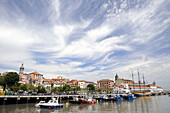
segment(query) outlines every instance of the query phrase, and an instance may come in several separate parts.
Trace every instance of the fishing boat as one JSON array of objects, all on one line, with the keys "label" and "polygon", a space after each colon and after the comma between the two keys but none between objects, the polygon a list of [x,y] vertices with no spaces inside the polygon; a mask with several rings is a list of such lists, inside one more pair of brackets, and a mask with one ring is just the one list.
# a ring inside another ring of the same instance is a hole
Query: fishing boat
[{"label": "fishing boat", "polygon": [[111,101],[115,99],[114,97],[109,97],[106,95],[103,96],[103,101]]},{"label": "fishing boat", "polygon": [[133,95],[135,94],[129,94],[122,96],[124,100],[132,100],[137,98]]},{"label": "fishing boat", "polygon": [[39,107],[40,107],[41,104],[45,103],[45,101],[41,101],[34,106]]},{"label": "fishing boat", "polygon": [[96,103],[96,100],[95,100],[90,97],[88,98],[80,98],[79,101],[80,104],[92,104]]},{"label": "fishing boat", "polygon": [[93,98],[99,101],[102,101],[103,99],[103,95],[97,95]]},{"label": "fishing boat", "polygon": [[79,104],[80,102],[79,103],[79,98],[75,97],[73,97],[73,100],[70,100],[69,103],[75,104]]},{"label": "fishing boat", "polygon": [[47,108],[52,109],[60,107],[63,107],[63,104],[59,104],[58,102],[58,98],[57,101],[54,97],[53,99],[48,101],[48,103],[43,103],[39,105],[41,109],[42,108]]},{"label": "fishing boat", "polygon": [[117,94],[114,99],[116,101],[121,101],[122,99],[119,94]]}]

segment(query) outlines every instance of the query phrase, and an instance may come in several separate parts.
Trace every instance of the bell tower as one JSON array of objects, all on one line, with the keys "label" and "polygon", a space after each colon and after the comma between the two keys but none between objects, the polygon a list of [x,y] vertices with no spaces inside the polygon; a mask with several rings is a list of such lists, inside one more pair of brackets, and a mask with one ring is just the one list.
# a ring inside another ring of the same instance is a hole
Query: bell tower
[{"label": "bell tower", "polygon": [[116,74],[115,78],[115,82],[119,79],[118,74]]},{"label": "bell tower", "polygon": [[23,62],[20,68],[19,74],[24,74],[24,69]]}]

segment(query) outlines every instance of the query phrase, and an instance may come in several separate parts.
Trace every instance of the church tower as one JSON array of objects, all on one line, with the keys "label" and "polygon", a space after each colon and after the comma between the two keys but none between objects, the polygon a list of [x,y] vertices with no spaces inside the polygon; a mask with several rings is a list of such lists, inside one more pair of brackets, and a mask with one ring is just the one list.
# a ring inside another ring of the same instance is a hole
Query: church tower
[{"label": "church tower", "polygon": [[116,74],[115,78],[115,82],[119,79],[118,75]]},{"label": "church tower", "polygon": [[19,74],[24,74],[24,69],[23,62],[20,68]]}]

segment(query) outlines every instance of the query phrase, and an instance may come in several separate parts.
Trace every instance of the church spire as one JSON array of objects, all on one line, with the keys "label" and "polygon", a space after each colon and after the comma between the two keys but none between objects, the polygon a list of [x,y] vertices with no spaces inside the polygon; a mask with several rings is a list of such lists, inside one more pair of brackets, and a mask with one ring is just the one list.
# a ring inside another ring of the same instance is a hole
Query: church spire
[{"label": "church spire", "polygon": [[19,74],[24,74],[24,69],[23,62],[20,68]]}]

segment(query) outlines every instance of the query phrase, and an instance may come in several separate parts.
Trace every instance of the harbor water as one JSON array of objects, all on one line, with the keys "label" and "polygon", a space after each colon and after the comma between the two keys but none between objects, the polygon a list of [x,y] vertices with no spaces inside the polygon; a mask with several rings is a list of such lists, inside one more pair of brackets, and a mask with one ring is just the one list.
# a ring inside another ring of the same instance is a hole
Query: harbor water
[{"label": "harbor water", "polygon": [[[68,107],[64,106],[63,108],[53,109],[43,109],[37,108],[35,107],[35,103],[21,104],[4,105],[0,105],[0,113],[170,113],[170,97],[167,95],[164,95],[160,96],[142,97],[140,97],[135,100],[127,100],[119,101],[99,102],[95,104],[69,104]],[[67,102],[65,101],[61,102],[64,104]]]}]

